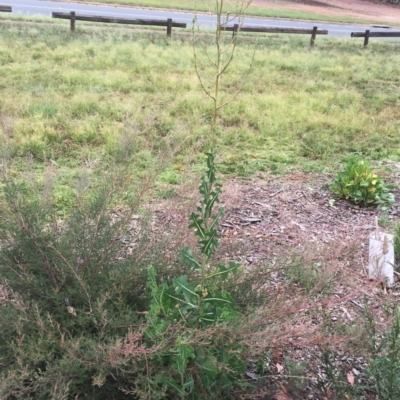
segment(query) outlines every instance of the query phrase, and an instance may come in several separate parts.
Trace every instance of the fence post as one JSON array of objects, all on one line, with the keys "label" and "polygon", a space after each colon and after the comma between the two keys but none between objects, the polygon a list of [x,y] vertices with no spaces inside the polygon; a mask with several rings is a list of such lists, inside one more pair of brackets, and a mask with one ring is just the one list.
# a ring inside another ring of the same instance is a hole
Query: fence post
[{"label": "fence post", "polygon": [[170,37],[172,33],[172,19],[170,18],[168,18],[167,23],[167,36]]},{"label": "fence post", "polygon": [[364,47],[365,49],[368,45],[369,41],[370,30],[366,30],[365,34],[364,43]]},{"label": "fence post", "polygon": [[239,29],[239,25],[238,24],[234,24],[233,32],[232,34],[234,38],[236,36]]},{"label": "fence post", "polygon": [[316,37],[318,28],[317,26],[314,26],[312,32],[310,44],[311,47],[313,47],[315,42]]},{"label": "fence post", "polygon": [[72,11],[70,13],[70,26],[71,32],[74,32],[75,30],[75,22],[76,20],[75,13],[76,12]]}]

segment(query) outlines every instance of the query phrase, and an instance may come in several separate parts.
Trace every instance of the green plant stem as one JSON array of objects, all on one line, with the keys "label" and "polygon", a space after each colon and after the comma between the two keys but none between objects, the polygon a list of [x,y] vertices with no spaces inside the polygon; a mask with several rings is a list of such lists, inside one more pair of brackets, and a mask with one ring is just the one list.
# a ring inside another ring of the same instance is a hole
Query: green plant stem
[{"label": "green plant stem", "polygon": [[[199,310],[201,310],[203,298],[203,294],[205,289],[206,271],[207,266],[209,261],[209,256],[203,253],[202,257],[201,272],[201,293],[198,299],[198,304]],[[207,235],[210,231],[210,224],[209,224],[211,216],[211,209],[207,209],[203,204],[204,210],[204,217],[205,235],[207,238]],[[209,199],[212,188],[212,184],[209,180],[207,183],[207,202]]]},{"label": "green plant stem", "polygon": [[217,58],[217,62],[216,64],[217,68],[217,72],[215,77],[214,96],[213,100],[214,108],[213,113],[212,130],[211,128],[212,136],[212,148],[214,148],[215,143],[215,132],[218,115],[218,105],[219,87],[221,75],[222,54],[221,47],[221,16],[223,8],[224,0],[216,0],[216,7],[217,23],[216,36]]}]

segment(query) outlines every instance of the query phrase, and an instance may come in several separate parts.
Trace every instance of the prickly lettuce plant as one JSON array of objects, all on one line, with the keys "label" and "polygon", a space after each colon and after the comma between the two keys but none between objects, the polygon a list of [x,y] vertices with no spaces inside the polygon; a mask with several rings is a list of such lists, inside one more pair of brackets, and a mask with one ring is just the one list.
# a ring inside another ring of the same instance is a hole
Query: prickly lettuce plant
[{"label": "prickly lettuce plant", "polygon": [[[189,228],[194,229],[199,239],[200,259],[196,258],[191,248],[183,248],[182,258],[189,269],[189,274],[175,278],[171,284],[164,283],[158,286],[154,268],[149,268],[149,284],[151,288],[152,302],[147,316],[149,327],[146,331],[146,339],[151,347],[157,346],[169,342],[169,350],[162,352],[157,361],[164,369],[150,383],[152,391],[168,393],[169,399],[177,395],[182,399],[188,397],[193,399],[222,398],[227,397],[227,392],[240,382],[246,367],[241,355],[243,351],[239,337],[234,332],[234,325],[240,315],[230,293],[222,288],[222,283],[229,275],[237,272],[238,264],[231,262],[226,265],[211,262],[214,252],[219,243],[218,222],[223,213],[221,208],[215,210],[221,190],[216,178],[216,162],[215,164],[217,125],[220,110],[232,101],[238,93],[228,100],[221,100],[220,92],[221,79],[231,64],[237,44],[237,35],[225,42],[222,34],[225,26],[230,20],[224,17],[224,0],[215,0],[213,9],[216,15],[215,44],[214,58],[207,52],[201,40],[197,41],[193,35],[194,63],[201,88],[212,101],[213,106],[209,132],[206,139],[209,150],[206,154],[207,162],[207,170],[201,179],[199,189],[201,201],[197,211],[191,214]],[[205,82],[196,49],[196,43],[202,50],[210,75],[210,88]],[[238,5],[237,17],[241,26],[245,12],[252,0],[239,0]]]},{"label": "prickly lettuce plant", "polygon": [[179,335],[173,338],[170,349],[159,358],[160,366],[169,364],[171,369],[164,368],[163,373],[155,379],[156,385],[166,385],[167,391],[177,394],[182,398],[220,398],[221,394],[233,387],[245,370],[245,365],[240,355],[241,347],[238,338],[232,336],[232,323],[240,315],[232,298],[228,292],[222,289],[220,283],[227,278],[230,273],[235,274],[239,265],[230,261],[228,265],[218,264],[214,267],[210,265],[210,259],[218,245],[218,221],[224,211],[220,208],[214,213],[215,206],[219,201],[220,187],[216,180],[215,158],[213,153],[207,153],[207,173],[202,177],[199,189],[202,199],[196,213],[191,214],[189,228],[196,228],[196,234],[199,238],[199,249],[201,253],[201,260],[197,259],[190,248],[183,249],[183,259],[193,273],[189,276],[184,275],[174,279],[171,285],[165,283],[157,286],[154,268],[149,268],[149,279],[152,295],[152,302],[148,316],[149,327],[146,332],[147,339],[152,346],[164,342],[172,327],[179,327]]}]

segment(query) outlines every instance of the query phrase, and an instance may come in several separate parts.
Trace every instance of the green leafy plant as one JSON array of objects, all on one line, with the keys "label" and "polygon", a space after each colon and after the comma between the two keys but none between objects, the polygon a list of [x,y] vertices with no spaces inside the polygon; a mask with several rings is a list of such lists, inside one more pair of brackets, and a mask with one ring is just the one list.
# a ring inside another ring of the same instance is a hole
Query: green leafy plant
[{"label": "green leafy plant", "polygon": [[322,278],[323,278],[320,264],[316,263],[310,265],[306,264],[303,265],[295,263],[288,268],[284,270],[284,274],[291,282],[296,284],[304,288],[307,293],[313,290],[317,285],[321,283]]},{"label": "green leafy plant", "polygon": [[[155,378],[156,391],[164,390],[181,398],[221,398],[221,394],[232,388],[240,382],[246,367],[242,359],[239,338],[232,334],[231,328],[227,329],[240,315],[230,293],[222,288],[222,283],[231,274],[236,274],[239,265],[233,262],[213,265],[210,261],[219,243],[218,222],[223,213],[223,209],[213,210],[219,202],[221,188],[216,178],[216,164],[215,160],[216,148],[217,123],[220,111],[236,97],[237,93],[229,99],[220,99],[221,81],[233,59],[237,43],[237,34],[227,41],[223,38],[225,26],[231,21],[230,16],[224,16],[224,0],[214,0],[209,7],[216,14],[215,45],[215,52],[208,53],[201,38],[196,40],[195,29],[197,17],[194,18],[193,35],[194,65],[201,88],[212,101],[212,116],[206,138],[206,145],[210,150],[205,154],[207,159],[207,172],[202,176],[199,188],[201,201],[197,211],[191,214],[189,228],[193,228],[199,239],[200,260],[189,247],[183,248],[182,257],[192,274],[176,277],[171,284],[157,284],[154,268],[149,268],[149,284],[151,288],[152,300],[147,318],[150,326],[146,331],[147,340],[152,345],[171,341],[170,349],[158,361],[163,368],[162,373]],[[250,4],[251,0],[238,1],[237,17],[241,26],[245,11]],[[180,326],[181,333],[174,339],[169,336],[170,326]],[[201,66],[196,46],[200,44],[206,64]],[[205,346],[201,339],[202,335],[209,336]],[[205,66],[208,71],[207,78],[202,74]],[[210,85],[205,84],[208,77]],[[165,369],[165,365],[173,367]]]},{"label": "green leafy plant", "polygon": [[384,212],[379,216],[378,223],[380,226],[385,228],[388,227],[390,222],[388,214],[385,212]]},{"label": "green leafy plant", "polygon": [[285,359],[285,365],[287,372],[287,377],[288,387],[290,391],[297,393],[300,391],[304,390],[307,385],[308,381],[305,376],[307,372],[307,362],[299,362],[299,363],[289,359]]},{"label": "green leafy plant", "polygon": [[375,173],[370,166],[367,160],[360,159],[356,157],[351,157],[346,163],[344,170],[338,173],[331,187],[331,191],[335,194],[339,195],[352,202],[366,206],[371,205],[379,205],[384,208],[394,203],[394,195],[390,191],[391,187],[386,185],[385,184],[382,178]]},{"label": "green leafy plant", "polygon": [[[226,331],[223,339],[214,328],[233,322],[240,314],[230,294],[220,286],[229,274],[236,274],[239,265],[231,261],[226,265],[217,263],[214,267],[210,265],[210,259],[218,245],[218,220],[224,214],[221,208],[213,212],[214,207],[218,203],[221,190],[216,178],[215,157],[213,153],[207,153],[207,173],[202,177],[199,189],[202,199],[196,213],[191,214],[189,227],[195,229],[199,240],[201,260],[197,259],[190,248],[184,248],[182,254],[184,261],[192,272],[191,276],[183,275],[175,278],[171,284],[157,285],[154,268],[149,268],[149,283],[152,294],[152,301],[147,318],[150,326],[146,331],[147,340],[153,345],[166,340],[165,336],[173,326],[180,325],[181,333],[171,344],[171,348],[159,359],[160,365],[170,364],[173,369],[163,369],[162,375],[158,376],[156,380],[157,384],[167,385],[169,391],[178,395],[182,398],[217,398],[222,392],[232,388],[245,370],[245,364],[240,355],[240,346],[238,338],[234,338]],[[208,339],[207,347],[194,337],[199,336],[199,332],[210,332],[210,328],[214,332]]]},{"label": "green leafy plant", "polygon": [[335,351],[327,350],[323,350],[321,357],[322,366],[325,373],[325,378],[321,374],[317,374],[317,386],[323,393],[329,393],[329,396],[336,399],[353,398],[352,396],[358,396],[362,390],[362,388],[359,384],[357,378],[356,378],[352,386],[348,380],[347,373],[348,366],[337,362],[339,356]]}]

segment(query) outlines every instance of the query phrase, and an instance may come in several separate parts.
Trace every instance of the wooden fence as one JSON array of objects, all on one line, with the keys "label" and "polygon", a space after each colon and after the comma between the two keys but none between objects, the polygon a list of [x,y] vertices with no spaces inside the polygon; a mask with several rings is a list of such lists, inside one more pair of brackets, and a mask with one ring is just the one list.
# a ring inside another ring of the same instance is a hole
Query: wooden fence
[{"label": "wooden fence", "polygon": [[[65,19],[69,19],[71,31],[75,31],[75,25],[77,20],[84,21],[123,24],[143,25],[154,26],[163,26],[167,27],[167,35],[171,36],[173,26],[174,28],[186,28],[188,24],[184,23],[175,22],[171,19],[163,20],[139,19],[132,19],[96,16],[77,14],[72,10],[70,13],[56,12],[51,13],[53,18]],[[328,35],[328,30],[318,30],[318,26],[311,29],[280,28],[248,27],[243,26],[239,28],[239,24],[234,24],[236,25],[223,27],[225,31],[232,31],[234,35],[239,31],[246,32],[280,33],[303,34],[311,34],[311,46],[313,46],[317,35]]]},{"label": "wooden fence", "polygon": [[368,45],[370,36],[371,37],[383,37],[381,38],[388,37],[400,37],[400,32],[394,32],[396,31],[390,32],[370,32],[370,30],[366,30],[365,32],[353,32],[351,33],[351,37],[363,37],[364,39],[364,47],[365,49]]},{"label": "wooden fence", "polygon": [[314,26],[313,29],[284,28],[262,27],[251,27],[244,26],[240,27],[236,24],[232,26],[228,26],[223,29],[226,31],[232,31],[234,36],[240,29],[241,32],[270,33],[278,33],[301,34],[307,34],[311,35],[311,40],[310,45],[313,46],[315,42],[316,35],[327,35],[329,31],[325,30],[318,30],[318,26]]},{"label": "wooden fence", "polygon": [[[187,28],[187,23],[174,22],[171,18],[164,20],[136,19],[118,18],[77,14],[73,10],[70,13],[56,12],[51,13],[53,18],[64,19],[69,19],[71,32],[75,30],[76,21],[83,21],[107,23],[155,26],[162,26],[167,28],[167,35],[171,36],[172,32],[172,28]],[[263,33],[276,33],[299,34],[307,34],[311,35],[310,45],[313,46],[317,35],[328,35],[328,30],[318,30],[317,25],[310,29],[282,28],[241,26],[236,24],[232,26],[225,26],[223,29],[236,35],[238,31],[244,32]],[[364,47],[368,47],[369,38],[374,37],[388,38],[393,37],[400,37],[400,32],[373,32],[367,30],[364,32],[351,32],[351,38],[364,37]],[[7,5],[0,5],[0,12],[12,12],[12,7]],[[386,29],[386,26],[381,27]]]},{"label": "wooden fence", "polygon": [[0,12],[12,12],[12,7],[10,6],[4,5],[0,5]]},{"label": "wooden fence", "polygon": [[163,20],[139,19],[135,19],[119,18],[109,17],[95,16],[79,14],[77,15],[73,10],[69,13],[55,12],[51,13],[53,18],[64,19],[70,19],[70,27],[71,31],[75,31],[75,27],[76,21],[85,21],[96,22],[109,23],[122,24],[137,25],[160,26],[167,27],[167,35],[171,36],[172,32],[172,28],[186,28],[188,24],[184,23],[175,22],[171,19]]},{"label": "wooden fence", "polygon": [[[70,20],[70,27],[71,31],[75,31],[76,21],[82,21],[106,23],[124,24],[133,25],[162,26],[167,28],[167,35],[171,36],[172,32],[172,28],[187,28],[187,23],[174,22],[171,18],[164,20],[140,19],[133,19],[99,16],[78,14],[74,11],[68,12],[52,12],[52,16],[53,18]],[[328,30],[319,30],[316,26],[311,29],[282,28],[264,27],[259,27],[243,26],[239,28],[238,24],[231,26],[226,26],[222,29],[226,31],[232,31],[234,36],[239,30],[243,32],[266,33],[278,33],[301,34],[307,34],[311,35],[311,46],[314,45],[317,35],[328,35]],[[12,12],[11,6],[0,6],[0,11],[7,12]]]}]

